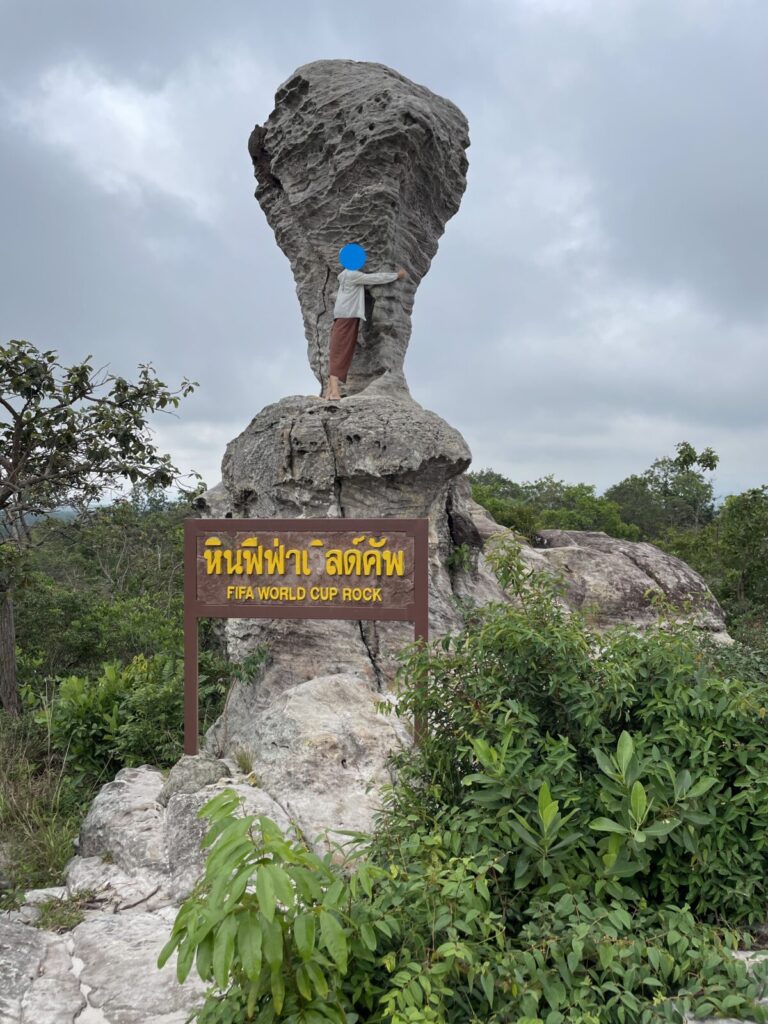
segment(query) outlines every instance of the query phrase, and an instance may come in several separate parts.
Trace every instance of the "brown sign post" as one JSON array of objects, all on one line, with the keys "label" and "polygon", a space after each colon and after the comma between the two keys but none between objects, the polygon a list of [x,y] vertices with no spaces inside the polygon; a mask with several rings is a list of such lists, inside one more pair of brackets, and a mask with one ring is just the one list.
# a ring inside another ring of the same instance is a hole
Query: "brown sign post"
[{"label": "brown sign post", "polygon": [[186,754],[197,754],[198,720],[198,621],[199,617],[325,619],[413,621],[416,640],[428,640],[428,521],[424,519],[189,519],[184,522],[184,656],[185,660],[184,749]]}]

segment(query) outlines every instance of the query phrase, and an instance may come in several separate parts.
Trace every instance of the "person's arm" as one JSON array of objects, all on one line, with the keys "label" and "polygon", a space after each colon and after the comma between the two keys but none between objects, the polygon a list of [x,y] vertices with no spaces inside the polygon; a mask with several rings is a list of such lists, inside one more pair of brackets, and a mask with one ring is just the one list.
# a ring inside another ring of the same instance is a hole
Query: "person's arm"
[{"label": "person's arm", "polygon": [[348,278],[351,284],[366,286],[380,285],[394,282],[401,277],[400,271],[372,273],[365,273],[361,271],[350,271]]}]

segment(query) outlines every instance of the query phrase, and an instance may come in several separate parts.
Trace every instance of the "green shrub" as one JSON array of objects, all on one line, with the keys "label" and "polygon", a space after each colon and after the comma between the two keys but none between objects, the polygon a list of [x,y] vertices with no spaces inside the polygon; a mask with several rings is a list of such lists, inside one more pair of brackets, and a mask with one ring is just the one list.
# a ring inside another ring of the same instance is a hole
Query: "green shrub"
[{"label": "green shrub", "polygon": [[148,657],[158,652],[176,652],[180,657],[182,648],[182,600],[180,594],[170,601],[168,608],[160,608],[157,597],[148,594],[106,597],[91,591],[73,588],[37,572],[31,574],[19,590],[16,603],[19,681],[21,685],[43,690],[47,679],[58,678],[70,673],[81,675],[96,672],[107,661],[127,662],[140,653]]},{"label": "green shrub", "polygon": [[710,1015],[766,1020],[768,1013],[754,1003],[765,991],[768,972],[757,967],[753,977],[731,951],[750,940],[736,928],[765,920],[768,825],[768,754],[764,745],[765,679],[758,666],[733,651],[721,654],[685,626],[667,624],[638,637],[626,629],[599,636],[559,605],[545,579],[528,575],[513,545],[493,555],[501,581],[517,595],[517,604],[470,611],[464,631],[431,647],[411,650],[403,666],[399,711],[428,724],[420,747],[394,757],[395,783],[385,792],[385,807],[363,856],[337,864],[331,854],[320,860],[265,819],[239,818],[235,795],[219,797],[202,812],[212,818],[206,876],[180,912],[162,959],[178,948],[180,977],[195,967],[212,986],[199,1020],[208,1024],[248,1021],[428,1022],[506,1024],[644,1024]]},{"label": "green shrub", "polygon": [[[60,681],[37,714],[38,721],[49,728],[53,744],[65,757],[68,771],[76,778],[101,779],[113,776],[120,768],[148,763],[161,767],[173,765],[183,753],[183,660],[172,655],[157,654],[148,658],[139,654],[125,667],[116,662],[106,663],[97,677],[70,676]],[[213,654],[202,652],[199,680],[199,703],[201,727],[203,731],[214,721],[219,712],[235,669]],[[25,697],[32,702],[35,695],[26,691]]]}]

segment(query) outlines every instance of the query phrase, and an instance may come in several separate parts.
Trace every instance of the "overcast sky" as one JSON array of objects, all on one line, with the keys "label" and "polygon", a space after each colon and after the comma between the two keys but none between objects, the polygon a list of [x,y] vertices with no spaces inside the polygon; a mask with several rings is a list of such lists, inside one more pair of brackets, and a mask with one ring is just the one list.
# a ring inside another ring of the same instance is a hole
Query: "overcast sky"
[{"label": "overcast sky", "polygon": [[263,406],[290,394],[316,394],[290,269],[253,195],[255,184],[246,145],[252,126],[267,119],[278,86],[302,63],[331,57],[382,62],[460,105],[470,124],[468,189],[416,299],[406,370],[413,396],[463,432],[478,468],[491,467],[521,482],[548,474],[605,487],[668,453],[682,440],[720,453],[715,492],[721,495],[768,483],[768,1],[758,0],[425,0],[413,4],[235,0],[0,0],[0,335],[57,349],[66,363],[93,353],[94,363],[135,378],[137,364],[150,361],[169,385],[186,376],[201,382],[175,418],[157,417],[158,440],[182,468],[199,470],[210,487],[217,482],[224,448]]}]

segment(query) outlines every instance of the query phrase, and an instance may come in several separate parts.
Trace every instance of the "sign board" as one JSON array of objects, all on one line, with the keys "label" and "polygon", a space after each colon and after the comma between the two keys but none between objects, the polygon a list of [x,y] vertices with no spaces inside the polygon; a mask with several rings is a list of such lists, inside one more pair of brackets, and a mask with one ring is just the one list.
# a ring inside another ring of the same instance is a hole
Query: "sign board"
[{"label": "sign board", "polygon": [[428,638],[428,521],[424,519],[224,519],[185,520],[184,529],[184,640],[185,672],[184,753],[197,753],[198,717],[198,618],[203,617],[381,620],[414,622],[415,640]]}]

